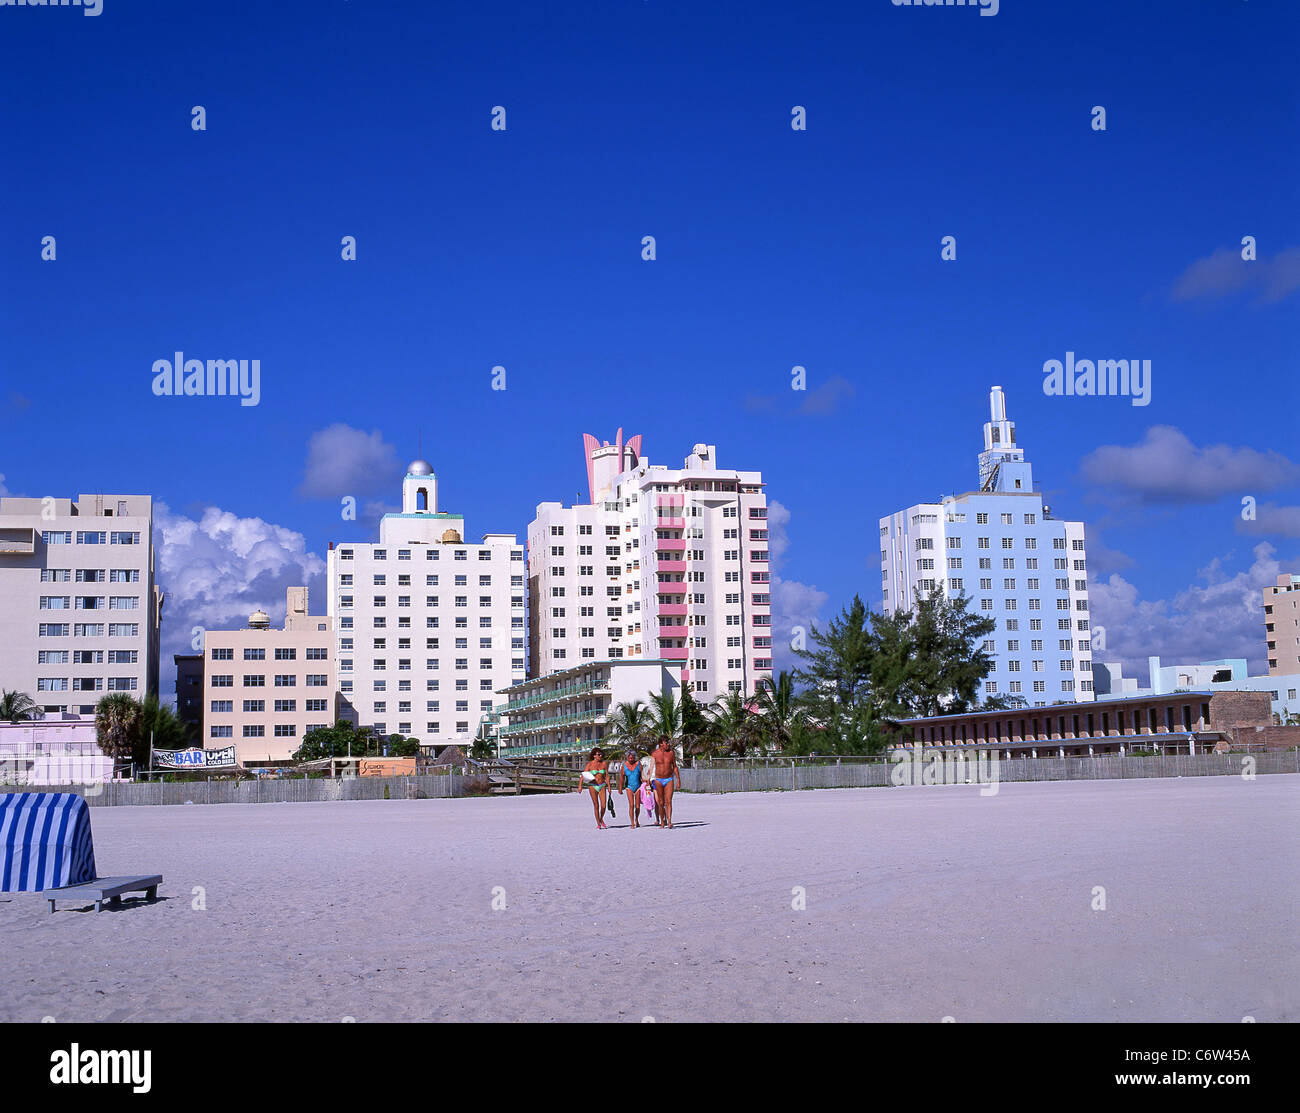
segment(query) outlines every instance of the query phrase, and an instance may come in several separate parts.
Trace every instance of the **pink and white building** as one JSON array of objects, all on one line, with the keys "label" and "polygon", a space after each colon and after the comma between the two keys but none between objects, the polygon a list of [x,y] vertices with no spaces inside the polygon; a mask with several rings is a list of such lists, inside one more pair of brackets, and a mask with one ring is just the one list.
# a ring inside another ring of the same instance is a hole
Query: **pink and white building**
[{"label": "pink and white building", "polygon": [[651,464],[642,456],[640,435],[624,441],[621,428],[614,444],[584,435],[590,502],[566,507],[558,502],[540,503],[528,533],[530,620],[529,677],[539,677],[595,661],[662,660],[680,667],[682,687],[706,704],[733,690],[748,694],[772,675],[767,503],[761,472],[719,468],[714,445],[696,444],[680,469]]},{"label": "pink and white building", "polygon": [[114,763],[98,746],[94,717],[63,713],[32,721],[0,722],[0,785],[44,786],[103,783],[113,779]]}]

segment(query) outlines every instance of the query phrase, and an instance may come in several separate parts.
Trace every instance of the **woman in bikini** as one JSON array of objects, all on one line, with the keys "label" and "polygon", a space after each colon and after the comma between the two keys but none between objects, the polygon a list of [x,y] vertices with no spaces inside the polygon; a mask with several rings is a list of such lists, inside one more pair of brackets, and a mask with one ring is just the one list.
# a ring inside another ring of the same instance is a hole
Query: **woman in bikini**
[{"label": "woman in bikini", "polygon": [[581,786],[589,791],[592,799],[595,817],[598,829],[607,829],[603,819],[607,787],[607,764],[603,751],[599,747],[592,749],[588,762],[582,771],[580,780]]},{"label": "woman in bikini", "polygon": [[626,751],[624,760],[619,769],[619,786],[626,794],[630,819],[630,826],[634,828],[639,827],[639,794],[642,778],[642,766],[634,750],[630,749]]}]

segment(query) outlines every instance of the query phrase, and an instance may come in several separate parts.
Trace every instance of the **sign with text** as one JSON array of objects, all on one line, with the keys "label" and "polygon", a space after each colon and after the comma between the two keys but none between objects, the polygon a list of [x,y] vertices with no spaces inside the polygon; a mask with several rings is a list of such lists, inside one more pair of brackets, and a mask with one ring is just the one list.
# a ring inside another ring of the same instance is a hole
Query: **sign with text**
[{"label": "sign with text", "polygon": [[189,769],[231,768],[237,765],[234,745],[218,750],[189,749],[185,750],[159,750],[154,752],[154,764],[159,768]]}]

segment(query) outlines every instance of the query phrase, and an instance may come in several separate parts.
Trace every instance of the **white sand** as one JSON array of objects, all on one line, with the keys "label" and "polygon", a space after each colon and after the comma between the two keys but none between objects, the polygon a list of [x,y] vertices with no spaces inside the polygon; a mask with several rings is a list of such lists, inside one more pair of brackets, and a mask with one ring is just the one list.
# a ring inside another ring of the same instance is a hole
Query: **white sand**
[{"label": "white sand", "polygon": [[[163,903],[50,915],[39,894],[0,894],[0,1019],[30,1021],[394,1020],[673,1021],[703,1020],[1220,1021],[1300,1019],[1297,933],[1300,776],[1277,775],[1246,782],[1236,778],[1012,784],[986,799],[972,786],[679,797],[675,831],[623,829],[596,831],[586,797],[112,808],[92,812],[99,872],[161,871]],[[806,888],[807,911],[791,910],[794,886]],[[505,887],[506,911],[491,910],[493,886]],[[1090,909],[1098,884],[1106,888],[1107,911]],[[206,889],[206,911],[191,907],[195,886]]]}]

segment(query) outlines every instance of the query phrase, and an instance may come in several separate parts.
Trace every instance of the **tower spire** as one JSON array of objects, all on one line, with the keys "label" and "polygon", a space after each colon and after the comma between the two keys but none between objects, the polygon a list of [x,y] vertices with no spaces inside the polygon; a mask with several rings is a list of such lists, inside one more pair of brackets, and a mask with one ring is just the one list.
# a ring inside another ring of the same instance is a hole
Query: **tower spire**
[{"label": "tower spire", "polygon": [[983,426],[983,450],[979,456],[980,491],[1032,491],[1031,467],[1025,459],[1023,450],[1016,444],[1015,423],[1007,418],[1006,399],[1001,385],[993,385],[989,394],[990,420]]}]

